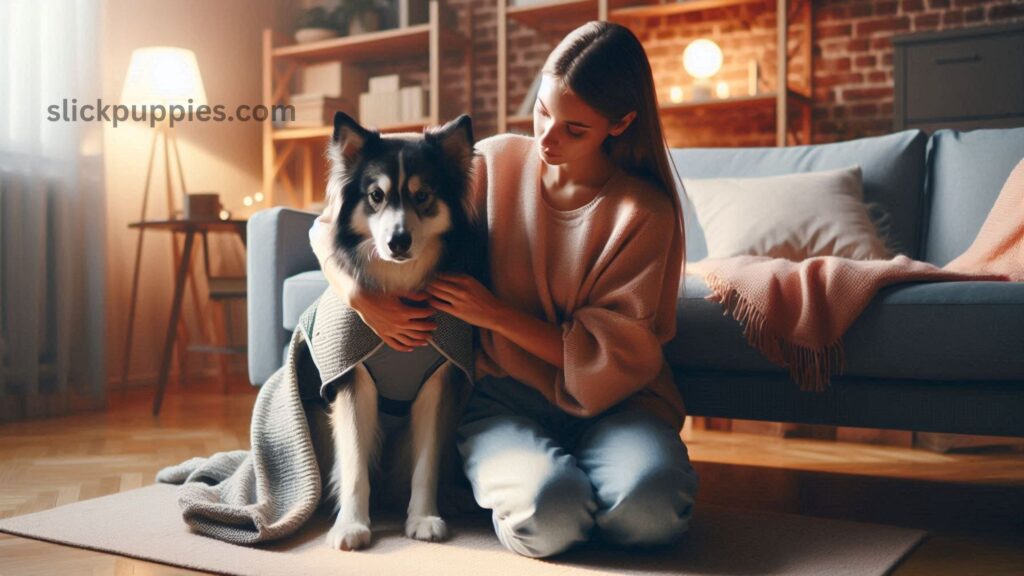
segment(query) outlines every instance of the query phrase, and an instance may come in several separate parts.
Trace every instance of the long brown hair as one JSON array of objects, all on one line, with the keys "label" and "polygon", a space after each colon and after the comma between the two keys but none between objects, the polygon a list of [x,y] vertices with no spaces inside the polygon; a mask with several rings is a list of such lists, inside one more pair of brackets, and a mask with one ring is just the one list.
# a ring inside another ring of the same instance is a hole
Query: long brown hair
[{"label": "long brown hair", "polygon": [[676,191],[685,193],[670,158],[659,115],[652,71],[645,50],[636,36],[625,26],[603,21],[591,21],[570,32],[554,49],[544,65],[543,72],[556,78],[594,109],[612,122],[617,122],[634,110],[637,116],[620,136],[608,136],[601,146],[611,161],[630,174],[655,184],[669,196],[675,207],[682,240],[683,259],[685,259],[685,239],[681,203]]}]

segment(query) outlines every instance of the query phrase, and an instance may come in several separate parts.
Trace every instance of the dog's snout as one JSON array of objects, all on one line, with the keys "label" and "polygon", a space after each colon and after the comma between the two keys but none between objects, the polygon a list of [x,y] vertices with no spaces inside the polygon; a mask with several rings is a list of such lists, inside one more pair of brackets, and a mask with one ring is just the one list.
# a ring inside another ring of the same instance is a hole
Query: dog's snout
[{"label": "dog's snout", "polygon": [[392,253],[397,255],[406,253],[410,250],[412,242],[412,237],[409,232],[402,230],[392,234],[388,242],[388,246]]}]

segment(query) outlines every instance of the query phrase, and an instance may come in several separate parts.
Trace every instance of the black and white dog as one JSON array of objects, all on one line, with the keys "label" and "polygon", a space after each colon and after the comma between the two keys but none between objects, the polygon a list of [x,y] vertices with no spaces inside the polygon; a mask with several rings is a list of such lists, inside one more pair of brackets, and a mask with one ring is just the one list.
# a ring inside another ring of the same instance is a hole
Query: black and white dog
[{"label": "black and white dog", "polygon": [[[441,127],[425,130],[423,134],[385,135],[365,128],[340,111],[335,116],[333,137],[328,149],[331,166],[327,192],[329,202],[338,207],[333,234],[333,260],[364,289],[398,294],[423,288],[438,271],[471,272],[479,265],[476,226],[470,196],[470,171],[474,143],[470,118],[464,115]],[[436,506],[443,454],[451,443],[459,409],[466,394],[465,377],[434,344],[411,352],[398,352],[382,344],[373,355],[353,367],[345,383],[337,387],[328,414],[316,410],[309,418],[321,470],[332,470],[325,478],[325,497],[334,499],[339,512],[327,537],[328,546],[343,550],[361,549],[370,543],[371,473],[375,495],[409,494],[405,532],[408,537],[429,541],[445,540],[449,532]],[[403,408],[389,413],[388,406]]]}]

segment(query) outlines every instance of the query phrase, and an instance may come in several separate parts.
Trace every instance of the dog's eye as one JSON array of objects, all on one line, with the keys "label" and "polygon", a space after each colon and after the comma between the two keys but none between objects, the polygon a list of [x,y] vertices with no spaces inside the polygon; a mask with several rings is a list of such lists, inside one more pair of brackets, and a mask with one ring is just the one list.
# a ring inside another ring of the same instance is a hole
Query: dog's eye
[{"label": "dog's eye", "polygon": [[383,201],[384,195],[382,191],[378,188],[374,188],[370,190],[369,195],[372,201],[376,203]]},{"label": "dog's eye", "polygon": [[420,190],[414,196],[414,200],[418,203],[422,203],[427,201],[430,195],[426,191]]}]

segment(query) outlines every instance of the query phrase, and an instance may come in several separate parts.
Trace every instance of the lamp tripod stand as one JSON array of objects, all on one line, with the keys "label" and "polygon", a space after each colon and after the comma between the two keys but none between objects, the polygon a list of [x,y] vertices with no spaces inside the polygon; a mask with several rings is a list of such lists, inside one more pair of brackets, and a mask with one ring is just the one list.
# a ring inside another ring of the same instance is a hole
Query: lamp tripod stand
[{"label": "lamp tripod stand", "polygon": [[[161,122],[155,129],[151,142],[149,160],[147,166],[142,205],[139,220],[139,231],[136,246],[130,305],[121,374],[121,383],[125,386],[130,365],[143,247],[153,168],[158,139],[162,139],[165,171],[165,188],[169,221],[175,219],[174,197],[170,153],[173,148],[182,197],[187,193],[182,165],[175,135],[166,122]],[[170,350],[165,349],[164,360],[160,369],[158,394],[154,402],[153,413],[158,414],[163,390],[170,368],[169,364]],[[188,332],[184,322],[176,322],[176,326],[168,328],[169,332],[176,329],[176,338],[168,338],[165,347],[173,347],[176,339],[187,342]],[[174,266],[178,268],[182,258],[176,239],[172,233],[171,241]],[[183,349],[179,346],[179,371],[182,378],[187,372],[187,356]],[[193,302],[200,303],[195,281],[190,281]],[[188,253],[192,248],[192,238],[190,234],[186,239],[184,252]],[[174,309],[172,313],[172,319],[179,318],[180,309]],[[180,308],[180,298],[175,298],[173,308]]]}]

